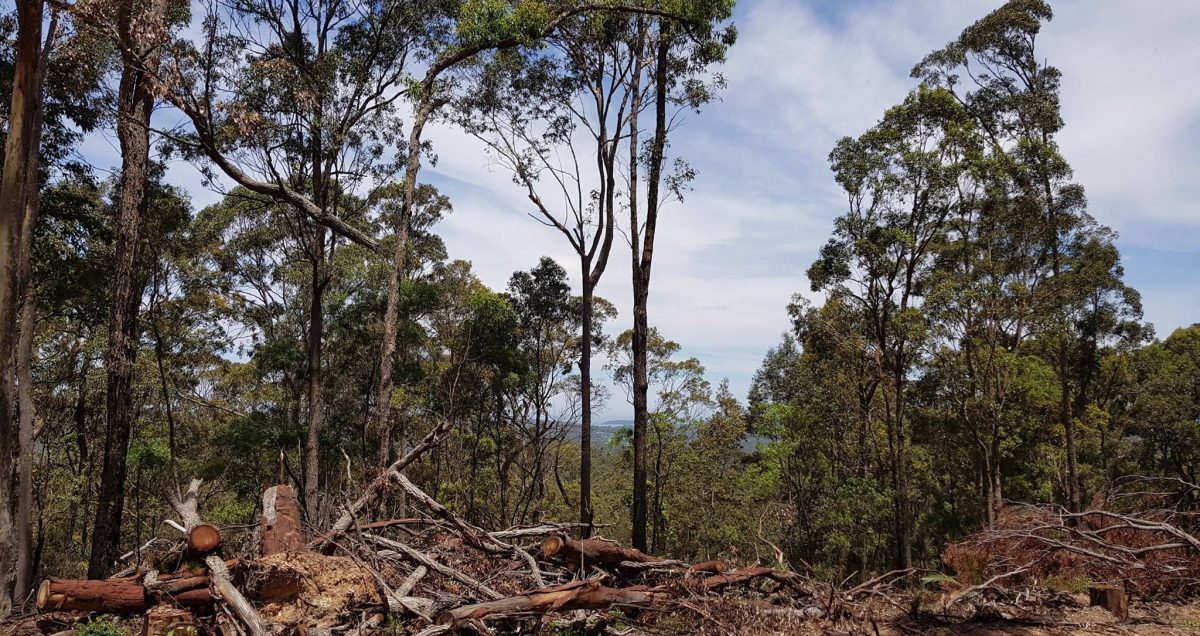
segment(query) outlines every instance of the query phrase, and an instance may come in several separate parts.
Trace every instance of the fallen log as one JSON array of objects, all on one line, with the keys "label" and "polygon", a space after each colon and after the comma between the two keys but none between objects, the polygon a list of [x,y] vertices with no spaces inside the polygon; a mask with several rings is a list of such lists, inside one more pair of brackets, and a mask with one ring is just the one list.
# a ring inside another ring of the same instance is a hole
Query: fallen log
[{"label": "fallen log", "polygon": [[188,577],[165,579],[160,579],[146,586],[147,593],[156,597],[173,595],[195,589],[206,588],[210,585],[211,579],[207,576],[188,576]]},{"label": "fallen log", "polygon": [[[210,554],[203,559],[208,567],[212,590],[227,603],[232,611],[248,628],[251,636],[265,636],[268,628],[259,614],[232,583],[225,563],[217,554]],[[184,496],[172,496],[170,503],[182,520],[184,527],[189,530],[203,523],[198,514],[198,499],[201,479],[192,479]]]},{"label": "fallen log", "polygon": [[687,587],[700,592],[715,592],[732,585],[750,582],[759,578],[767,578],[787,586],[804,595],[810,595],[813,591],[807,587],[803,578],[794,572],[758,566],[734,569],[729,572],[712,575],[701,579],[684,583]]},{"label": "fallen log", "polygon": [[187,607],[211,606],[214,598],[208,588],[211,579],[206,575],[162,580],[151,580],[146,584],[127,579],[90,580],[50,579],[44,580],[38,590],[37,600],[38,608],[44,610],[93,611],[117,613],[141,613],[154,606],[174,604]]},{"label": "fallen log", "polygon": [[307,548],[300,520],[301,514],[293,489],[285,484],[267,488],[262,495],[263,512],[260,523],[260,552],[263,557],[278,553],[298,551]]},{"label": "fallen log", "polygon": [[689,567],[687,571],[687,575],[704,574],[718,574],[724,572],[729,569],[727,564],[720,560],[711,560],[694,564]]},{"label": "fallen log", "polygon": [[772,568],[764,567],[749,567],[736,569],[727,573],[716,574],[697,581],[697,587],[706,592],[714,592],[731,585],[748,582],[756,578],[770,576],[775,572]]},{"label": "fallen log", "polygon": [[435,603],[432,599],[410,596],[389,595],[387,599],[388,611],[394,615],[414,615],[428,620],[428,613]]},{"label": "fallen log", "polygon": [[141,584],[127,581],[52,579],[43,580],[37,592],[37,605],[40,610],[61,610],[124,613],[139,613],[144,611],[148,605],[145,589]]},{"label": "fallen log", "polygon": [[[589,524],[575,523],[546,523],[533,526],[521,527],[487,533],[492,539],[502,540],[536,537],[542,537],[553,534],[561,534],[573,528],[588,528]],[[591,524],[592,528],[606,527],[609,524]]]},{"label": "fallen log", "polygon": [[511,618],[511,614],[598,609],[606,609],[614,606],[631,607],[647,607],[656,600],[668,597],[669,593],[662,590],[653,590],[641,586],[625,588],[611,588],[600,585],[598,581],[588,580],[575,582],[491,601],[462,606],[442,613],[436,619],[437,624],[450,625],[467,620],[493,620]]},{"label": "fallen log", "polygon": [[168,601],[182,607],[192,608],[211,607],[217,598],[209,588],[205,587],[183,591],[170,596]]},{"label": "fallen log", "polygon": [[396,590],[396,594],[403,596],[410,595],[412,591],[428,573],[427,566],[421,565],[416,568],[403,582]]},{"label": "fallen log", "polygon": [[589,565],[602,565],[617,568],[622,562],[645,563],[661,562],[659,558],[645,554],[634,548],[621,546],[613,542],[593,538],[587,539],[573,539],[560,535],[552,535],[543,541],[541,548],[543,555],[575,566],[585,568]]}]

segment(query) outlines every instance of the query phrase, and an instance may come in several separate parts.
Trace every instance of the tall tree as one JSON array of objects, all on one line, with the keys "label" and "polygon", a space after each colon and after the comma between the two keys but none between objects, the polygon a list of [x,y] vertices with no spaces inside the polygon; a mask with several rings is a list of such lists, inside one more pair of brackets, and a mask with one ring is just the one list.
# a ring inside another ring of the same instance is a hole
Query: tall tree
[{"label": "tall tree", "polygon": [[[634,60],[645,60],[636,66],[628,146],[629,155],[628,178],[633,309],[632,350],[632,375],[634,418],[633,461],[632,544],[639,549],[647,549],[647,524],[648,502],[646,441],[649,419],[647,361],[649,341],[648,302],[655,242],[660,210],[671,199],[681,200],[683,191],[694,175],[690,167],[677,157],[669,169],[667,163],[668,135],[676,123],[675,110],[687,108],[697,109],[715,97],[712,89],[723,85],[723,79],[717,74],[710,85],[705,83],[711,67],[723,61],[726,49],[736,40],[736,32],[731,26],[717,28],[732,15],[732,0],[706,0],[680,5],[679,17],[642,18],[635,20],[631,36]],[[653,108],[650,140],[644,149],[640,137],[639,115],[644,108]],[[642,169],[646,171],[644,219],[640,210],[641,188],[639,174]],[[641,101],[639,88],[643,81],[649,89],[648,104]]]},{"label": "tall tree", "polygon": [[33,526],[34,486],[33,482],[35,411],[32,370],[34,333],[36,329],[36,293],[32,282],[33,244],[40,203],[40,151],[45,109],[43,91],[50,55],[58,32],[58,11],[53,11],[36,70],[33,88],[40,93],[32,116],[31,137],[35,144],[28,159],[21,243],[19,286],[21,302],[19,325],[20,330],[16,366],[19,405],[17,482],[19,487],[16,520],[17,542],[19,547],[13,600],[25,598],[32,586],[34,549],[32,532]]},{"label": "tall tree", "polygon": [[[1056,138],[1063,125],[1060,100],[1061,72],[1038,57],[1037,41],[1042,25],[1052,19],[1053,13],[1046,0],[1011,0],[972,25],[945,47],[930,54],[912,70],[912,75],[930,85],[945,88],[966,109],[985,138],[991,160],[1005,181],[989,185],[994,190],[999,189],[1007,203],[1032,211],[1040,218],[1036,226],[1038,245],[1029,282],[1039,283],[1061,277],[1071,265],[1070,251],[1092,241],[1087,237],[1107,234],[1087,214],[1083,188],[1074,181],[1070,165],[1061,154]],[[1058,422],[1064,434],[1066,462],[1066,499],[1072,510],[1080,510],[1083,498],[1078,465],[1076,419],[1081,415],[1076,409],[1073,386],[1077,381],[1073,367],[1073,352],[1086,344],[1081,342],[1069,284],[1061,282],[1037,286],[1041,291],[1032,296],[1039,324],[1034,326],[1048,361],[1055,367],[1059,385]],[[1140,313],[1134,302],[1125,305],[1135,313]]]},{"label": "tall tree", "polygon": [[[585,2],[541,0],[510,5],[478,0],[461,4],[453,17],[456,29],[435,31],[431,46],[433,58],[422,79],[409,93],[415,104],[405,162],[404,203],[395,227],[397,236],[392,279],[389,284],[389,297],[384,319],[384,338],[381,350],[379,391],[376,403],[375,422],[381,462],[386,463],[389,446],[389,422],[395,347],[394,341],[404,256],[407,245],[407,226],[421,164],[422,138],[425,124],[452,100],[461,71],[473,65],[486,53],[497,52],[503,55],[521,47],[536,48],[561,30],[569,32],[583,15],[662,14],[663,10],[652,7],[594,4]],[[585,236],[578,239],[581,264],[586,282],[594,278],[597,284],[603,272],[611,242],[612,219],[599,212],[599,222],[607,224],[608,230],[597,225],[591,241]],[[484,100],[474,98],[466,102],[468,111],[481,111],[494,128],[489,128],[476,117],[459,118],[477,133],[496,130],[493,126],[506,120],[497,113],[515,114],[486,99],[496,93],[484,90]],[[590,468],[583,473],[588,483],[580,502],[581,516],[590,519]],[[584,402],[588,424],[586,430],[590,443],[590,384]],[[590,444],[585,442],[582,461],[590,465]],[[523,148],[509,147],[500,154],[516,153],[524,158]],[[612,88],[604,102],[607,111],[617,90]],[[589,361],[585,374],[590,377],[590,343],[585,339]],[[615,156],[615,147],[601,151]],[[526,169],[526,176],[535,176]]]},{"label": "tall tree", "polygon": [[[36,207],[44,67],[42,48],[44,3],[40,0],[33,0],[18,4],[18,29],[12,97],[9,108],[8,136],[6,141],[3,171],[0,177],[0,204],[0,618],[11,613],[14,594],[25,591],[18,588],[28,583],[30,550],[27,512],[23,503],[15,522],[26,527],[15,529],[12,514],[12,482],[9,478],[13,453],[14,416],[16,412],[17,316],[22,294],[22,277],[29,267],[21,261],[29,259],[29,251],[23,247],[26,224],[33,225],[28,213]],[[32,447],[31,431],[22,431],[20,437]],[[25,464],[23,460],[20,473],[25,476]]]},{"label": "tall tree", "polygon": [[908,423],[906,388],[928,336],[929,321],[919,302],[932,267],[932,248],[943,236],[946,221],[959,202],[958,178],[963,166],[958,131],[966,115],[946,91],[920,89],[901,105],[889,110],[881,122],[857,139],[843,138],[830,155],[831,166],[848,196],[849,212],[836,220],[834,234],[808,272],[814,291],[826,290],[834,297],[848,301],[862,316],[869,356],[875,359],[882,389],[893,498],[895,564],[899,568],[910,567],[912,560],[912,511],[908,478],[910,433]]},{"label": "tall tree", "polygon": [[[627,141],[636,103],[644,101],[646,87],[639,81],[644,61],[637,58],[629,34],[633,24],[644,21],[640,17],[595,12],[561,30],[546,42],[554,54],[526,57],[505,50],[484,64],[472,92],[458,105],[463,126],[485,142],[530,200],[537,220],[561,233],[578,259],[581,292],[580,381],[580,523],[593,523],[592,491],[592,360],[596,337],[595,291],[606,269],[614,237],[617,205],[629,195],[622,189],[620,157]],[[595,154],[594,165],[580,159],[582,149]]]},{"label": "tall tree", "polygon": [[132,389],[133,373],[139,338],[137,319],[145,281],[140,279],[136,268],[140,239],[140,226],[145,210],[147,185],[150,173],[150,120],[155,100],[152,78],[157,71],[167,30],[167,0],[152,0],[143,6],[123,2],[117,12],[115,30],[122,66],[116,107],[116,125],[122,160],[115,224],[115,243],[109,297],[108,343],[105,358],[107,372],[106,407],[107,415],[102,474],[98,495],[88,576],[93,579],[105,576],[119,552],[125,493],[127,456],[134,415]]},{"label": "tall tree", "polygon": [[323,342],[325,327],[325,294],[332,280],[330,267],[342,236],[372,252],[378,248],[366,218],[383,185],[398,167],[383,158],[399,145],[399,118],[392,106],[402,97],[409,59],[417,55],[427,27],[430,3],[309,1],[296,3],[252,0],[230,4],[225,12],[216,9],[207,16],[201,49],[182,41],[176,48],[175,64],[163,77],[169,101],[188,116],[193,130],[175,138],[241,187],[290,207],[297,215],[294,228],[309,265],[309,301],[305,356],[307,424],[302,498],[311,523],[320,517],[321,441],[325,426]]},{"label": "tall tree", "polygon": [[[669,490],[680,448],[694,431],[692,426],[701,419],[712,405],[710,384],[704,377],[705,369],[697,358],[674,359],[681,348],[679,344],[662,336],[657,329],[651,329],[648,336],[647,377],[649,386],[653,387],[656,399],[649,411],[651,426],[647,436],[651,457],[647,463],[648,515],[648,544],[650,550],[659,553],[666,549],[667,517],[664,501]],[[615,382],[624,386],[630,398],[634,396],[634,379],[633,330],[626,330],[610,344],[611,368]]]}]

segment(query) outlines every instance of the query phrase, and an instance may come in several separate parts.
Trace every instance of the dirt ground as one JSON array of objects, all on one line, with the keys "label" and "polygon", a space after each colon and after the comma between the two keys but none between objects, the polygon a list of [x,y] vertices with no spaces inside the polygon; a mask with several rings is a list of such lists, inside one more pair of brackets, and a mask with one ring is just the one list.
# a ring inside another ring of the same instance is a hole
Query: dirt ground
[{"label": "dirt ground", "polygon": [[[707,620],[689,622],[675,619],[674,615],[662,615],[648,634],[712,634],[748,636],[762,636],[780,634],[803,636],[1106,636],[1142,635],[1178,636],[1200,634],[1200,601],[1184,604],[1131,601],[1129,620],[1120,620],[1103,608],[1089,607],[1087,595],[1065,595],[1055,608],[1036,606],[1022,611],[986,606],[963,612],[961,606],[958,616],[937,614],[928,604],[919,618],[910,618],[898,602],[884,603],[874,613],[875,619],[842,620],[835,623],[793,615],[781,616],[740,605],[716,603],[690,608],[696,614],[706,616]],[[616,633],[625,633],[617,625]]]},{"label": "dirt ground", "polygon": [[[737,636],[792,635],[799,636],[1148,636],[1177,636],[1200,634],[1200,601],[1183,604],[1131,601],[1129,620],[1120,620],[1104,609],[1087,606],[1087,595],[1063,595],[1052,608],[1036,605],[1017,612],[1003,606],[960,607],[959,616],[937,614],[929,604],[918,619],[907,616],[898,599],[882,599],[873,614],[876,618],[832,622],[798,612],[779,613],[767,611],[738,599],[693,600],[647,621],[647,617],[625,616],[620,612],[602,612],[607,634],[670,636],[690,634]],[[0,636],[59,633],[80,616],[60,613],[29,616],[0,625]],[[536,633],[560,636],[601,632],[579,629],[579,620],[589,614],[568,612],[544,617]],[[136,634],[141,622],[131,617],[122,626]],[[294,634],[301,621],[294,621],[288,631]],[[402,630],[376,632],[402,635]],[[496,633],[511,633],[500,628]]]},{"label": "dirt ground", "polygon": [[1200,634],[1200,602],[1183,605],[1163,603],[1131,603],[1129,620],[1121,620],[1102,608],[1086,606],[1087,597],[1080,597],[1076,607],[1067,607],[1023,616],[990,620],[945,621],[930,617],[919,620],[903,620],[878,631],[881,636],[906,636],[913,635],[942,636],[1036,636],[1149,635],[1176,636]]}]

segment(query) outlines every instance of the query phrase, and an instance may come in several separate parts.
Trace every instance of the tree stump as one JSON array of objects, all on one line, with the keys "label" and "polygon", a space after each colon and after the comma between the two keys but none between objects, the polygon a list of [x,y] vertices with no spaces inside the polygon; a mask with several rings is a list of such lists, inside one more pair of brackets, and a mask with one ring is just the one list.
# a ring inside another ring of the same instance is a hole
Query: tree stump
[{"label": "tree stump", "polygon": [[262,495],[263,511],[260,524],[260,553],[265,556],[283,552],[292,552],[302,550],[307,547],[300,521],[300,510],[292,488],[286,485],[279,485],[268,488]]},{"label": "tree stump", "polygon": [[1089,587],[1090,605],[1103,607],[1122,620],[1129,618],[1128,601],[1125,589],[1115,586],[1101,585]]},{"label": "tree stump", "polygon": [[189,610],[161,605],[150,609],[144,616],[142,636],[199,636],[200,632],[193,615]]}]

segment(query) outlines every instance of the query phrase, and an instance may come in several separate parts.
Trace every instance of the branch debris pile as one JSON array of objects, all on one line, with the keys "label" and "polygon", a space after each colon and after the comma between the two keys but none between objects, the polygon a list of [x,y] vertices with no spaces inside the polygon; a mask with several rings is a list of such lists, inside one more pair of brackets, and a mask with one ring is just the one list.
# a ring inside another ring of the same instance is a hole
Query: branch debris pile
[{"label": "branch debris pile", "polygon": [[948,546],[941,557],[956,572],[960,582],[971,585],[1002,583],[1007,586],[1038,585],[1050,580],[1057,582],[1083,581],[1093,585],[1116,586],[1140,598],[1183,601],[1196,597],[1200,589],[1200,532],[1194,512],[1188,512],[1193,494],[1200,490],[1186,483],[1183,489],[1164,487],[1163,481],[1142,478],[1120,481],[1109,493],[1097,497],[1088,511],[1073,513],[1059,506],[1010,505],[999,516],[995,524]]},{"label": "branch debris pile", "polygon": [[[633,634],[650,633],[873,633],[879,624],[901,626],[906,622],[1030,619],[1049,611],[1103,611],[1113,621],[1129,620],[1128,594],[1145,600],[1193,596],[1200,576],[1200,544],[1186,523],[1190,516],[1145,504],[1159,500],[1143,496],[1138,510],[1101,509],[1075,514],[1051,507],[1011,506],[993,527],[950,546],[943,556],[959,578],[941,580],[941,594],[916,591],[911,587],[922,571],[894,571],[853,586],[827,584],[783,568],[710,561],[694,564],[662,559],[599,537],[579,538],[577,524],[548,523],[493,532],[477,527],[443,506],[401,474],[390,474],[387,481],[404,491],[420,516],[336,525],[322,536],[306,537],[295,498],[289,486],[270,487],[263,495],[263,515],[255,535],[256,554],[226,559],[224,530],[203,522],[197,510],[199,479],[170,501],[181,521],[168,523],[183,534],[150,565],[129,569],[103,582],[49,579],[40,586],[37,603],[43,614],[25,621],[25,632],[0,629],[0,633],[57,633],[103,612],[140,622],[142,634],[348,634],[508,634],[523,633]],[[1050,579],[1087,579],[1092,598],[1039,588]]]}]

